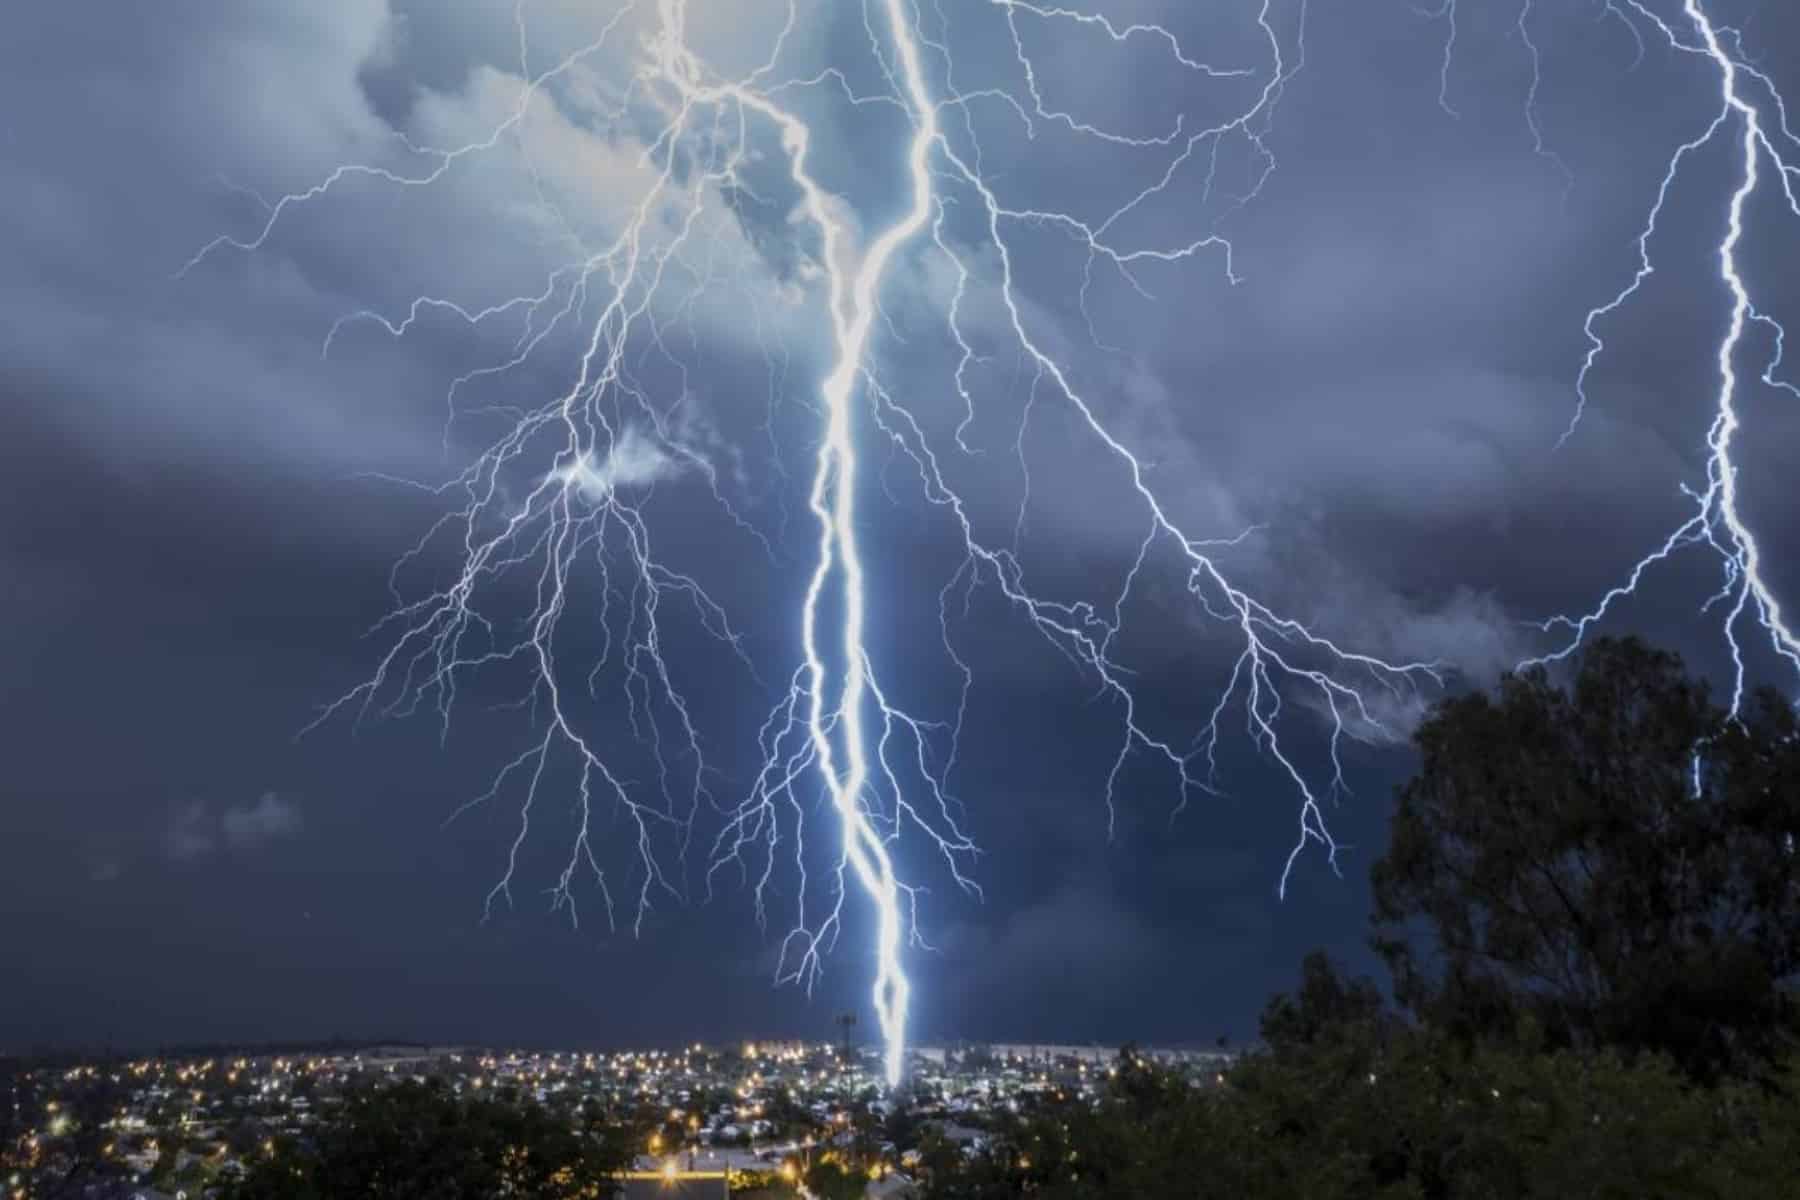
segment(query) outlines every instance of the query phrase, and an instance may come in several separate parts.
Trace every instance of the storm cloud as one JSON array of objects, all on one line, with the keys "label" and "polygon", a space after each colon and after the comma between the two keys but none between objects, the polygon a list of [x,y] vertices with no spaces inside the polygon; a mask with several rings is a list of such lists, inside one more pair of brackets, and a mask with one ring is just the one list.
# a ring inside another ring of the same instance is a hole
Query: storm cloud
[{"label": "storm cloud", "polygon": [[[512,416],[576,387],[584,311],[568,265],[617,234],[652,167],[643,129],[615,119],[648,16],[631,17],[485,152],[459,159],[429,186],[399,185],[510,118],[527,79],[601,36],[614,6],[530,2],[523,61],[511,3],[180,1],[154,6],[49,5],[17,14],[1,52],[0,433],[15,501],[0,508],[1,703],[12,752],[0,820],[0,906],[18,915],[35,985],[0,997],[0,1042],[345,1033],[582,1043],[819,1031],[863,994],[869,962],[847,935],[814,998],[765,986],[772,942],[729,876],[709,904],[695,863],[634,939],[590,899],[577,929],[545,894],[567,854],[573,780],[553,779],[514,899],[482,922],[519,818],[511,796],[465,808],[531,741],[518,689],[474,683],[454,713],[311,722],[376,670],[393,593],[458,563],[429,533],[459,499],[458,476]],[[1148,246],[1214,228],[1232,247],[1178,262],[1093,272],[1065,227],[1020,229],[1020,318],[1139,457],[1161,502],[1196,536],[1234,541],[1217,561],[1269,605],[1360,651],[1442,664],[1451,688],[1484,684],[1544,643],[1532,621],[1589,605],[1686,515],[1682,486],[1700,483],[1725,303],[1714,260],[1730,164],[1715,146],[1669,198],[1654,276],[1610,319],[1586,414],[1567,443],[1587,314],[1632,279],[1639,233],[1672,151],[1712,120],[1717,83],[1692,56],[1645,46],[1601,3],[1539,7],[1537,109],[1514,7],[1468,0],[1446,75],[1443,22],[1387,0],[1308,9],[1303,56],[1262,136],[1277,165],[1251,197],[1257,161],[1228,151],[1135,212],[1118,236]],[[1293,788],[1252,746],[1227,739],[1214,793],[1187,797],[1143,755],[1126,766],[1111,832],[1102,790],[1119,746],[1117,714],[989,588],[958,601],[950,645],[974,673],[952,792],[978,845],[981,901],[932,876],[915,973],[924,1035],[1240,1038],[1312,944],[1356,957],[1391,785],[1409,769],[1404,736],[1436,693],[1384,693],[1347,760],[1351,793],[1329,810],[1345,874],[1304,855],[1285,903],[1274,888],[1296,828]],[[720,663],[714,642],[670,645],[728,799],[746,787],[768,701],[797,661],[795,601],[813,545],[804,489],[818,437],[813,392],[826,358],[815,244],[768,137],[739,188],[705,195],[706,276],[678,274],[653,312],[666,343],[635,361],[660,418],[627,422],[564,475],[586,504],[644,498],[672,565],[702,580],[736,622],[755,672]],[[945,461],[977,531],[1068,601],[1108,604],[1146,531],[1118,461],[1098,454],[1013,342],[996,260],[960,212],[944,216],[967,279],[925,239],[896,261],[877,342],[883,377],[940,443],[961,426],[978,453]],[[962,560],[956,528],[891,441],[864,443],[873,638],[909,705],[954,720],[962,676],[943,646],[938,597]],[[1022,19],[1046,107],[1141,141],[1216,119],[1258,81],[1172,72],[1149,38],[1116,48]],[[1030,136],[1003,105],[970,112],[1006,202],[1104,218],[1166,162],[1040,119]],[[1128,654],[1155,730],[1188,746],[1232,668],[1234,647],[1165,562],[1135,592]],[[856,230],[892,217],[897,111],[849,104],[831,79],[792,94],[815,124],[817,160]],[[1800,596],[1800,527],[1787,483],[1800,429],[1791,394],[1749,391],[1742,485],[1777,591]],[[1697,608],[1719,584],[1716,557],[1676,558],[1618,617],[1717,671],[1724,647]],[[1260,62],[1256,7],[1141,1],[1114,18],[1164,22],[1226,69]],[[787,52],[794,64],[850,63],[853,92],[884,86],[856,6],[805,4]],[[695,44],[723,71],[755,70],[787,5],[696,2]],[[1771,314],[1800,320],[1793,221],[1767,204],[1744,253]],[[1800,20],[1786,5],[1717,0],[1754,59],[1793,94]],[[1022,86],[1011,38],[991,20],[956,47],[960,87]],[[965,409],[944,314],[956,295],[970,343]],[[1273,20],[1295,65],[1301,5],[1276,2]],[[1325,771],[1322,720],[1298,734],[1305,770]],[[596,840],[629,856],[630,823],[606,811]],[[154,975],[127,1027],[111,994]],[[270,217],[348,162],[368,169]],[[506,485],[528,490],[555,468],[546,459]],[[541,333],[546,352],[494,373]],[[605,735],[631,754],[623,709]]]}]

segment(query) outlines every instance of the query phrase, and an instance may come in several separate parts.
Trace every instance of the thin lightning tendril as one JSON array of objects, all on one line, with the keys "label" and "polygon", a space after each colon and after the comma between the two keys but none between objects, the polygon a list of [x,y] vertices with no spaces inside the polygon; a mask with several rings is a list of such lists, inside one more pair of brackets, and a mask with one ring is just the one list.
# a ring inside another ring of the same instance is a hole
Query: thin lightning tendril
[{"label": "thin lightning tendril", "polygon": [[1720,557],[1722,582],[1703,609],[1722,608],[1721,632],[1733,663],[1728,712],[1736,718],[1746,695],[1748,670],[1739,626],[1751,615],[1775,654],[1800,672],[1800,643],[1763,571],[1763,551],[1742,512],[1734,444],[1741,427],[1739,361],[1753,325],[1771,334],[1773,346],[1760,377],[1765,385],[1800,397],[1800,389],[1779,376],[1785,341],[1784,327],[1758,307],[1739,263],[1748,205],[1764,189],[1764,167],[1771,170],[1788,212],[1800,218],[1800,142],[1789,126],[1784,99],[1769,76],[1744,60],[1736,32],[1713,22],[1700,0],[1683,0],[1680,12],[1690,32],[1658,15],[1644,0],[1623,0],[1607,6],[1640,36],[1640,57],[1644,24],[1674,51],[1702,58],[1718,74],[1719,108],[1702,131],[1673,151],[1637,243],[1638,269],[1622,290],[1587,315],[1584,328],[1589,347],[1577,376],[1575,413],[1558,446],[1574,436],[1589,403],[1588,382],[1606,347],[1596,327],[1628,304],[1656,271],[1651,247],[1672,188],[1689,159],[1735,128],[1737,177],[1729,192],[1724,233],[1715,250],[1720,280],[1731,301],[1726,327],[1716,347],[1718,386],[1706,439],[1705,487],[1682,487],[1693,506],[1690,514],[1587,612],[1543,621],[1544,632],[1566,634],[1560,646],[1527,665],[1566,659],[1619,602],[1636,593],[1646,574],[1684,548],[1702,545]]}]

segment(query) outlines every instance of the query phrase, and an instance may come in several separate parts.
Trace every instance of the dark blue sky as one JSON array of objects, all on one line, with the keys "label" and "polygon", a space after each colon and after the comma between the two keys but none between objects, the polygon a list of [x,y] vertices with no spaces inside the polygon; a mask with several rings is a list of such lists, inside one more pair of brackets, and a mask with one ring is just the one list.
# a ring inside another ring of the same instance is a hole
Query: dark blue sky
[{"label": "dark blue sky", "polygon": [[[656,13],[630,16],[612,46],[536,95],[528,121],[427,188],[357,176],[286,212],[265,243],[183,264],[217,237],[254,238],[269,199],[315,186],[345,162],[416,174],[431,162],[405,148],[478,141],[518,103],[519,46],[510,4],[371,0],[148,6],[57,5],[17,16],[0,51],[0,456],[13,501],[0,509],[1,909],[16,981],[0,989],[0,1045],[365,1035],[571,1045],[830,1032],[833,1014],[864,999],[870,967],[859,898],[813,997],[771,983],[795,888],[778,878],[762,930],[745,887],[703,869],[720,818],[704,811],[669,895],[631,935],[632,824],[596,803],[592,841],[622,900],[618,931],[588,890],[579,929],[549,903],[574,835],[575,772],[550,768],[505,902],[482,914],[520,826],[516,789],[447,822],[544,728],[516,668],[466,675],[446,734],[436,710],[302,728],[381,665],[391,567],[452,505],[427,491],[475,462],[512,418],[568,389],[581,344],[566,326],[506,376],[474,376],[445,424],[452,381],[513,354],[521,308],[471,326],[439,307],[394,339],[356,313],[402,318],[420,294],[478,308],[542,290],[581,249],[614,237],[642,189],[655,97],[625,89]],[[1736,167],[1730,136],[1697,151],[1668,197],[1651,278],[1602,331],[1586,417],[1565,447],[1588,314],[1633,277],[1637,236],[1672,153],[1718,111],[1716,71],[1601,0],[1526,7],[1538,88],[1516,1],[1462,0],[1447,69],[1447,23],[1398,0],[1311,5],[1273,0],[1268,13],[1292,79],[1250,127],[1278,165],[1241,204],[1266,164],[1239,133],[1112,230],[1126,248],[1230,238],[1235,285],[1216,250],[1140,270],[1141,294],[1104,269],[1080,302],[1085,257],[1062,225],[1008,228],[1029,328],[1137,455],[1158,498],[1196,538],[1259,532],[1217,558],[1237,585],[1351,650],[1446,662],[1450,687],[1480,685],[1545,643],[1524,621],[1589,606],[1687,515],[1680,484],[1700,485],[1728,302],[1714,260]],[[1295,788],[1227,712],[1215,795],[1182,796],[1152,754],[1127,760],[1111,838],[1103,788],[1122,736],[1118,700],[1036,634],[989,582],[953,602],[949,645],[974,672],[951,789],[963,805],[984,900],[958,893],[915,830],[896,844],[933,950],[909,951],[919,1038],[1194,1039],[1244,1035],[1313,945],[1365,964],[1366,867],[1381,850],[1391,790],[1411,766],[1403,734],[1433,693],[1376,696],[1392,734],[1344,750],[1350,793],[1327,806],[1343,876],[1313,849],[1274,895],[1298,820]],[[722,803],[744,796],[757,765],[756,731],[800,657],[797,605],[815,543],[805,502],[826,353],[813,232],[797,219],[777,139],[753,127],[740,191],[708,194],[705,239],[655,302],[665,345],[627,338],[634,383],[670,418],[646,459],[611,458],[667,564],[701,582],[741,632],[753,675],[668,602],[664,660],[690,704]],[[1142,500],[1010,340],[972,194],[946,183],[945,239],[971,274],[962,315],[974,341],[966,456],[947,311],[956,271],[926,238],[897,257],[873,356],[882,381],[920,420],[987,543],[1011,548],[1040,594],[1109,608],[1144,536]],[[998,5],[922,6],[956,66],[932,58],[932,86],[1030,97],[1018,53],[1032,61],[1041,107],[1138,141],[1203,128],[1251,105],[1270,68],[1256,3],[1140,2],[1106,7],[1116,25],[1160,21],[1211,64],[1258,74],[1207,79],[1170,61],[1165,42],[1017,11],[1017,49]],[[964,560],[958,529],[861,407],[871,657],[889,693],[923,719],[954,719],[960,676],[940,632],[939,594]],[[1006,204],[1099,221],[1162,174],[1170,150],[1103,142],[1041,116],[1030,139],[1007,105],[972,103],[956,134]],[[1158,552],[1146,564],[1117,647],[1148,730],[1186,749],[1229,679],[1241,642],[1188,596],[1180,556]],[[1775,593],[1800,600],[1800,524],[1791,498],[1800,402],[1756,382],[1773,344],[1761,328],[1744,345],[1740,484]],[[905,125],[892,104],[849,105],[835,86],[783,91],[815,127],[815,169],[865,230],[893,219]],[[1691,551],[1657,570],[1607,628],[1645,632],[1719,671],[1718,557]],[[859,5],[806,3],[771,82],[836,68],[859,94],[887,90]],[[1740,262],[1769,316],[1800,322],[1799,222],[1770,187],[1751,204]],[[1708,0],[1748,60],[1800,95],[1800,19],[1782,3]],[[786,4],[694,3],[691,38],[724,71],[766,59]],[[638,796],[656,777],[612,675],[578,720]],[[616,5],[526,0],[532,71],[596,39]],[[578,681],[605,650],[598,574],[587,574],[560,626],[558,655]],[[1288,683],[1281,729],[1294,765],[1318,787],[1330,778],[1317,695]],[[460,557],[439,538],[395,578],[409,600],[454,580]],[[529,564],[486,592],[495,614],[518,616],[537,595]],[[511,498],[554,466],[535,448],[499,482]],[[1754,676],[1789,683],[1764,654]],[[1642,0],[1673,23],[1679,2]]]}]

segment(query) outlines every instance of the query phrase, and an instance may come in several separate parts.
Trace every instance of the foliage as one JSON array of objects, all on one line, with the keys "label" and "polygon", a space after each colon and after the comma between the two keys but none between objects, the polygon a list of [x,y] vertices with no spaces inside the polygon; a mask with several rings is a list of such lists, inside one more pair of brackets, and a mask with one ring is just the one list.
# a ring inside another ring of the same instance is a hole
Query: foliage
[{"label": "foliage", "polygon": [[918,1145],[922,1129],[921,1120],[914,1112],[904,1107],[897,1107],[881,1119],[880,1130],[882,1138],[893,1145],[897,1153],[915,1149]]},{"label": "foliage", "polygon": [[1277,1050],[1312,1046],[1343,1036],[1346,1032],[1377,1028],[1386,1021],[1384,997],[1374,983],[1366,979],[1345,980],[1322,951],[1312,951],[1302,962],[1302,984],[1294,995],[1280,994],[1270,1000],[1261,1019],[1263,1043]]},{"label": "foliage", "polygon": [[987,1150],[967,1156],[929,1130],[920,1143],[926,1198],[1326,1197],[1365,1200],[1479,1200],[1537,1197],[1770,1199],[1800,1195],[1800,1075],[1793,980],[1800,967],[1800,735],[1793,709],[1772,693],[1748,697],[1735,721],[1669,656],[1628,641],[1596,643],[1581,660],[1571,689],[1554,688],[1541,670],[1506,678],[1495,697],[1474,694],[1445,701],[1419,730],[1420,772],[1400,791],[1391,847],[1374,868],[1376,947],[1392,971],[1397,1013],[1372,981],[1345,979],[1321,953],[1306,958],[1299,987],[1264,1010],[1262,1048],[1239,1061],[1215,1087],[1192,1084],[1123,1053],[1108,1090],[1097,1102],[1071,1101],[1002,1125]]},{"label": "foliage", "polygon": [[1507,678],[1495,698],[1477,693],[1447,701],[1417,732],[1420,771],[1400,792],[1389,851],[1373,868],[1378,947],[1393,971],[1397,999],[1416,1016],[1464,1037],[1512,1033],[1528,1018],[1556,1045],[1664,1051],[1697,1079],[1714,1079],[1771,1059],[1789,1044],[1797,1013],[1788,982],[1800,967],[1800,737],[1793,708],[1770,692],[1748,698],[1740,721],[1710,702],[1706,687],[1685,677],[1679,659],[1632,641],[1602,641],[1585,652],[1571,690],[1554,687],[1542,670]]},{"label": "foliage", "polygon": [[1695,1086],[1666,1058],[1643,1056],[1629,1063],[1611,1051],[1593,1055],[1463,1043],[1426,1031],[1394,1028],[1382,1039],[1344,1034],[1319,1044],[1253,1054],[1231,1071],[1220,1088],[1191,1085],[1153,1067],[1121,1068],[1119,1085],[1096,1106],[1073,1102],[1013,1125],[982,1155],[935,1155],[924,1166],[926,1200],[999,1200],[1028,1193],[1049,1200],[1179,1196],[1208,1198],[1321,1197],[1384,1200],[1484,1200],[1503,1197],[1593,1197],[1746,1200],[1792,1196],[1793,1156],[1800,1151],[1800,1107],[1793,1092],[1738,1084],[1711,1090]]},{"label": "foliage", "polygon": [[460,1098],[442,1085],[409,1082],[356,1095],[337,1119],[310,1143],[284,1139],[228,1193],[230,1200],[426,1200],[489,1200],[496,1197],[563,1200],[614,1195],[616,1176],[629,1164],[631,1152],[621,1139],[611,1141],[574,1128],[535,1105]]},{"label": "foliage", "polygon": [[751,1170],[734,1168],[729,1171],[729,1191],[732,1196],[745,1200],[772,1200],[777,1197],[784,1198],[796,1196],[795,1186],[777,1170]]},{"label": "foliage", "polygon": [[824,1156],[815,1160],[803,1173],[803,1182],[808,1192],[822,1200],[859,1200],[864,1194],[868,1180],[867,1173],[846,1165],[833,1157]]},{"label": "foliage", "polygon": [[0,1177],[30,1183],[32,1196],[50,1200],[81,1196],[105,1174],[106,1146],[112,1139],[107,1125],[128,1096],[111,1072],[90,1069],[60,1078],[53,1092],[45,1086],[46,1063],[34,1074],[19,1060],[7,1060],[0,1072],[0,1105],[7,1109],[0,1122]]}]

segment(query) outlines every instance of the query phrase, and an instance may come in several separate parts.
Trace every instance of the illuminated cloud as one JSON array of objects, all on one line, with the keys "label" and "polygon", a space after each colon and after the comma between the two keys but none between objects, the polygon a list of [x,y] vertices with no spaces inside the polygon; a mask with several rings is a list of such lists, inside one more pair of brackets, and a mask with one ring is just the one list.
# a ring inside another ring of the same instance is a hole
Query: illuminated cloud
[{"label": "illuminated cloud", "polygon": [[614,442],[609,453],[597,463],[591,453],[581,455],[575,464],[557,473],[557,477],[566,485],[574,488],[596,503],[605,501],[618,491],[642,488],[680,475],[685,466],[655,441],[642,433],[634,426],[627,426]]},{"label": "illuminated cloud", "polygon": [[305,827],[299,802],[283,798],[274,792],[266,792],[253,802],[226,807],[215,816],[204,801],[191,801],[177,807],[163,836],[163,847],[167,857],[177,862],[190,862],[209,857],[218,852],[234,853],[254,851],[276,841],[295,836]]},{"label": "illuminated cloud", "polygon": [[226,845],[233,849],[251,849],[275,840],[296,835],[303,829],[302,813],[297,802],[287,800],[272,792],[265,792],[254,804],[228,807],[221,816],[220,826]]},{"label": "illuminated cloud", "polygon": [[164,836],[164,846],[169,857],[180,863],[208,856],[218,847],[216,828],[210,820],[204,802],[193,801],[182,805],[176,811]]}]

